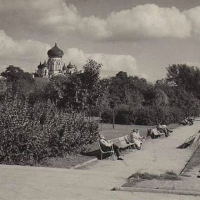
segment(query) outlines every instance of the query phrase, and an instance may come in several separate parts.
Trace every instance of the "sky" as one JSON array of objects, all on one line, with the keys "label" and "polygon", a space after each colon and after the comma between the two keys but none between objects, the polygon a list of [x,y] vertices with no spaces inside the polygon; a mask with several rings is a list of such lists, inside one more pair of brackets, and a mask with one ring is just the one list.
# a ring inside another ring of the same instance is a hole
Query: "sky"
[{"label": "sky", "polygon": [[152,82],[166,77],[167,67],[173,64],[185,64],[200,67],[200,0],[33,0],[0,0],[0,72],[4,71],[8,65],[13,65],[21,68],[25,71],[34,72],[41,61],[48,60],[47,51],[57,43],[59,48],[64,51],[63,61],[67,64],[70,62],[75,65],[81,70],[88,59],[92,59],[102,64],[101,71],[101,77],[108,77],[115,76],[119,71],[123,71],[132,76],[138,76]]}]

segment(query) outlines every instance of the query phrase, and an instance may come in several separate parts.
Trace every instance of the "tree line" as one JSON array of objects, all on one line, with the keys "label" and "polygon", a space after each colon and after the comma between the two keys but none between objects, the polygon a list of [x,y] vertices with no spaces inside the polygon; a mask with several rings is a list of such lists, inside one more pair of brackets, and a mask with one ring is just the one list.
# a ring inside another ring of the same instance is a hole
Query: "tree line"
[{"label": "tree line", "polygon": [[[148,125],[160,123],[164,123],[168,124],[180,121],[186,117],[199,115],[200,85],[200,70],[196,67],[183,64],[173,64],[166,68],[166,77],[161,80],[157,80],[154,84],[149,82],[145,79],[137,76],[129,76],[126,72],[120,71],[115,76],[107,78],[100,78],[101,65],[93,60],[90,60],[84,65],[82,70],[76,70],[72,73],[65,76],[61,75],[55,76],[50,79],[34,79],[31,74],[24,72],[19,67],[9,66],[1,75],[6,78],[6,81],[1,81],[1,87],[10,85],[12,87],[12,91],[22,97],[29,99],[29,103],[33,105],[36,102],[45,102],[50,100],[60,109],[64,109],[73,110],[77,112],[82,113],[86,116],[100,116],[104,122],[111,122],[112,118],[112,110],[115,110],[116,123],[123,124],[143,124]],[[3,93],[1,90],[0,97],[2,98]]]}]

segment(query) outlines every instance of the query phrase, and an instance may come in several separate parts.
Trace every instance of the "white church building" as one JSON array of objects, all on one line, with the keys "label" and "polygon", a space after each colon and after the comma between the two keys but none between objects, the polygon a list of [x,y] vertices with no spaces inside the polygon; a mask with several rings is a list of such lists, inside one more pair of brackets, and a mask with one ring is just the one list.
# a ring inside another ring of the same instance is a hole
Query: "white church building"
[{"label": "white church building", "polygon": [[45,60],[43,64],[40,62],[34,75],[34,77],[49,78],[56,75],[66,75],[71,73],[71,70],[75,67],[70,63],[66,66],[64,62],[63,63],[62,58],[64,54],[64,52],[59,48],[58,47],[56,42],[55,45],[55,46],[49,50],[48,49],[47,56],[48,54],[48,59],[47,63]]}]

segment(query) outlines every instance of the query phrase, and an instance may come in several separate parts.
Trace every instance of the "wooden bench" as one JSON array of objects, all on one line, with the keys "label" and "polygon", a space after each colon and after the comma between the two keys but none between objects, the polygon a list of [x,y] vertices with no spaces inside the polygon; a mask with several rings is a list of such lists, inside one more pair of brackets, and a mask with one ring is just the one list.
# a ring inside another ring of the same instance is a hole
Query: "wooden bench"
[{"label": "wooden bench", "polygon": [[156,128],[151,128],[147,129],[147,137],[149,137],[149,136],[153,139],[154,139],[161,136],[165,135],[165,133],[160,131]]},{"label": "wooden bench", "polygon": [[104,149],[103,151],[103,147],[102,149],[100,142],[98,141],[99,146],[101,155],[101,161],[103,159],[103,155],[107,154],[108,155],[109,153],[111,158],[112,156],[114,161],[115,159],[115,155],[114,150],[112,145],[110,149],[110,150],[105,151]]},{"label": "wooden bench", "polygon": [[[120,150],[126,149],[129,148],[127,149],[131,149],[135,148],[135,144],[130,142],[128,139],[128,135],[121,137],[110,140],[109,141],[115,144],[119,147]],[[106,155],[110,154],[110,158],[112,157],[114,161],[115,159],[115,155],[114,150],[112,145],[110,149],[105,151],[101,146],[100,142],[98,142],[101,155],[101,161],[103,157],[103,155],[108,154]]]},{"label": "wooden bench", "polygon": [[120,150],[128,148],[131,149],[136,146],[135,145],[135,144],[130,142],[128,139],[128,135],[114,139],[110,140],[112,142],[116,144],[120,149]]}]

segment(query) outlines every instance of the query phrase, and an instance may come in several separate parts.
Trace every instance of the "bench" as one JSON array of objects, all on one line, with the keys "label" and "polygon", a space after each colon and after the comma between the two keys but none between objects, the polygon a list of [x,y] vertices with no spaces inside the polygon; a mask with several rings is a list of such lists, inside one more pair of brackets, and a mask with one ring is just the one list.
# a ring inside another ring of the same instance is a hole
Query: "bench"
[{"label": "bench", "polygon": [[120,149],[120,150],[125,149],[127,148],[132,149],[132,147],[135,147],[135,144],[130,142],[128,139],[128,135],[114,139],[110,140],[112,142],[116,144]]},{"label": "bench", "polygon": [[150,128],[148,129],[147,130],[147,138],[149,136],[153,139],[154,139],[160,136],[165,135],[165,133],[160,131],[156,128]]},{"label": "bench", "polygon": [[[135,144],[130,142],[128,139],[128,135],[121,137],[110,140],[109,141],[116,144],[119,148],[121,150],[129,148],[127,149],[133,149],[133,146],[135,149]],[[105,151],[101,146],[100,142],[98,142],[101,155],[101,161],[102,159],[104,154],[110,154],[110,159],[112,156],[114,161],[115,159],[115,155],[114,150],[112,145],[110,149]]]},{"label": "bench", "polygon": [[106,154],[110,154],[110,157],[113,157],[113,160],[115,160],[115,155],[114,150],[112,145],[110,149],[111,150],[104,151],[101,146],[100,142],[98,142],[101,155],[101,161],[103,159],[103,155]]}]

